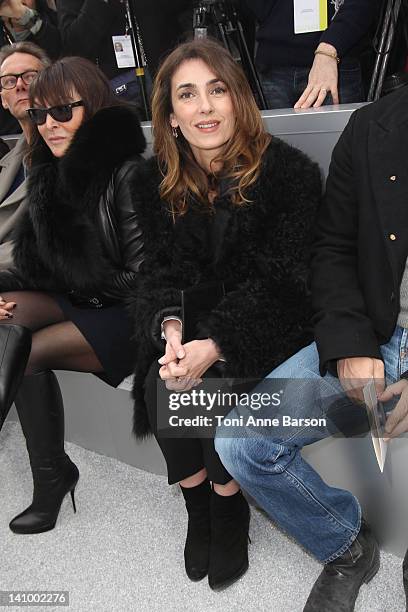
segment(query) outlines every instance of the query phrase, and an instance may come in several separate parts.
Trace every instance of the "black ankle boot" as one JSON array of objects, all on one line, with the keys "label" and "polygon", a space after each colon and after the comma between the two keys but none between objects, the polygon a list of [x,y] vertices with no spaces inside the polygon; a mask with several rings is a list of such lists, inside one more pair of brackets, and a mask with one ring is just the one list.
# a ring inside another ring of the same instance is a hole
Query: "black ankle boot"
[{"label": "black ankle boot", "polygon": [[208,574],[210,539],[210,494],[211,490],[209,481],[206,479],[199,485],[195,487],[189,488],[180,487],[185,500],[188,517],[188,529],[184,552],[185,566],[187,576],[193,581],[200,581]]},{"label": "black ankle boot", "polygon": [[403,582],[406,600],[406,608],[407,612],[408,612],[408,549],[407,551],[404,558],[403,565]]},{"label": "black ankle boot", "polygon": [[250,512],[248,503],[240,491],[231,496],[220,496],[213,490],[211,496],[211,535],[210,560],[208,578],[210,588],[214,590],[220,590],[229,586],[244,574],[248,568],[248,548]]},{"label": "black ankle boot", "polygon": [[24,327],[19,325],[5,324],[0,324],[0,362],[1,366],[0,371],[0,431],[11,407],[22,380],[31,349],[31,331]]},{"label": "black ankle boot", "polygon": [[304,612],[343,612],[353,612],[355,603],[361,585],[370,581],[378,571],[380,566],[380,557],[378,545],[367,523],[363,519],[360,531],[350,548],[341,556],[326,565],[315,583],[304,608]]},{"label": "black ankle boot", "polygon": [[34,491],[32,504],[10,522],[10,530],[20,534],[39,533],[53,529],[55,525],[63,498],[70,491],[75,512],[74,492],[79,476],[78,469],[64,451],[64,415],[62,398],[59,386],[54,373],[48,370],[34,375],[25,377],[15,401],[20,421],[26,441],[33,477]]}]

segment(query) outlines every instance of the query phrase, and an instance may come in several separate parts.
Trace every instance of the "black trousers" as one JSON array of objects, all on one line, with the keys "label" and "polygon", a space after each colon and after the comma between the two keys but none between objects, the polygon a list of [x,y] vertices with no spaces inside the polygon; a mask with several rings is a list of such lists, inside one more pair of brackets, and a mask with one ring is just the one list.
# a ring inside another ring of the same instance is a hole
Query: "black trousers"
[{"label": "black trousers", "polygon": [[[206,467],[209,480],[218,484],[226,484],[233,478],[224,467],[214,446],[214,438],[186,438],[182,437],[176,438],[164,437],[162,432],[158,432],[157,421],[157,381],[159,377],[158,371],[161,367],[156,360],[151,367],[145,381],[145,397],[150,425],[167,463],[168,479],[169,484],[173,484],[193,475]],[[217,377],[214,370],[209,370],[205,376]]]}]

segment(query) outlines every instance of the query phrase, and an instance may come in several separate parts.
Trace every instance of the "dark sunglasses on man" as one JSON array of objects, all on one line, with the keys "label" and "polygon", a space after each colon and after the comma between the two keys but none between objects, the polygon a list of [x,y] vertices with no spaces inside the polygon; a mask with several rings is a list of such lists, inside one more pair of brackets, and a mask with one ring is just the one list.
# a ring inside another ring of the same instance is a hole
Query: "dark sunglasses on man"
[{"label": "dark sunglasses on man", "polygon": [[46,122],[47,114],[49,114],[55,121],[63,123],[71,120],[73,116],[73,111],[71,110],[75,107],[84,106],[84,102],[80,99],[79,101],[47,108],[31,108],[27,110],[27,112],[32,122],[36,125],[42,125]]},{"label": "dark sunglasses on man", "polygon": [[18,74],[8,74],[0,76],[0,90],[10,90],[15,88],[17,84],[19,78],[21,78],[25,85],[29,86],[34,80],[37,76],[38,72],[37,70],[29,70]]}]

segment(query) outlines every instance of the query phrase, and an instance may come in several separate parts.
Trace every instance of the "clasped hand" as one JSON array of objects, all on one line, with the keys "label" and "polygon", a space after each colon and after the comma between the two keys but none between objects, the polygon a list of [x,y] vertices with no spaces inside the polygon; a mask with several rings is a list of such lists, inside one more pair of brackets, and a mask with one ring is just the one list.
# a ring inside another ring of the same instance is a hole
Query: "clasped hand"
[{"label": "clasped hand", "polygon": [[165,381],[166,389],[174,391],[187,391],[201,383],[203,374],[218,360],[220,355],[219,350],[215,343],[211,339],[199,340],[194,340],[183,345],[181,342],[181,327],[179,321],[167,321],[165,324],[166,346],[165,355],[159,359],[159,364],[162,366],[159,371],[160,378]]}]

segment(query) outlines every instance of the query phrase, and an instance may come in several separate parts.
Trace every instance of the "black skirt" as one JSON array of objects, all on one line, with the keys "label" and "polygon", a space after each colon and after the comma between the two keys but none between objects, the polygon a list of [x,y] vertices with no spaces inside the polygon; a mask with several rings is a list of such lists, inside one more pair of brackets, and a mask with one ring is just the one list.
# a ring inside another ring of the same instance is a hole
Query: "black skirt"
[{"label": "black skirt", "polygon": [[111,386],[117,387],[123,379],[133,373],[136,351],[136,345],[132,339],[133,333],[132,321],[125,307],[120,303],[101,308],[85,308],[74,306],[66,296],[61,294],[51,294],[57,302],[64,314],[66,319],[73,322],[91,346],[105,371],[96,375]]}]

